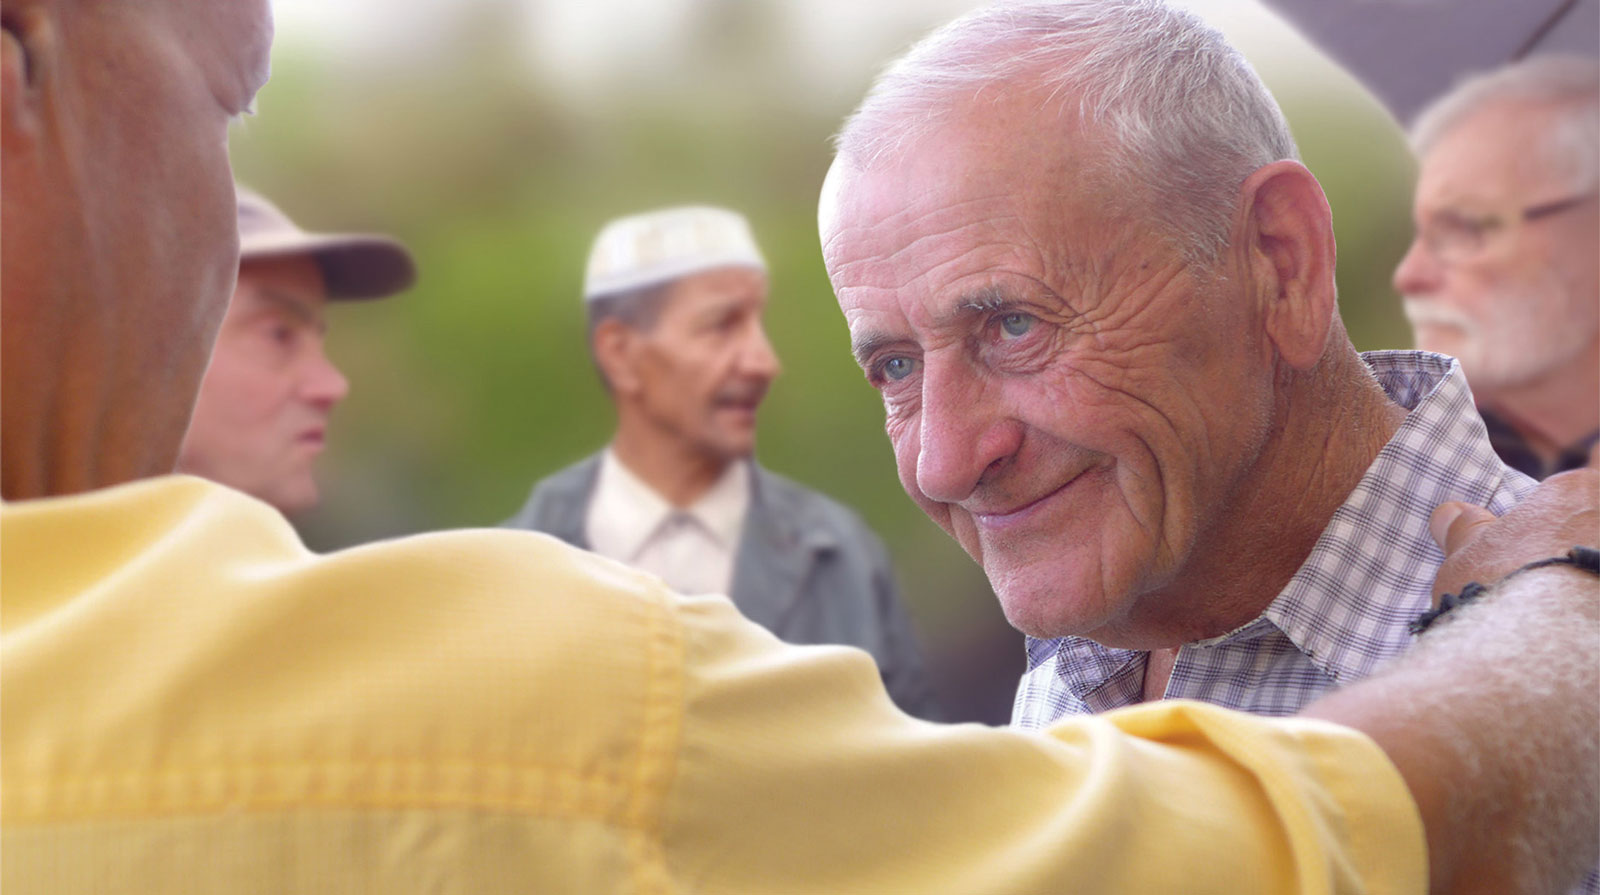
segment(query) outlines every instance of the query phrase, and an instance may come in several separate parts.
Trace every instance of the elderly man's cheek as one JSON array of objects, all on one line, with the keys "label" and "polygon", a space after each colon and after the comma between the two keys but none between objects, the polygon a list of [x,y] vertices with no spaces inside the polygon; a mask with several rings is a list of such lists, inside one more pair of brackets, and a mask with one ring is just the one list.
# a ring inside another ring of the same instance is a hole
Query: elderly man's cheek
[{"label": "elderly man's cheek", "polygon": [[886,415],[885,424],[885,431],[890,441],[898,463],[903,467],[908,460],[914,468],[916,455],[920,448],[919,442],[918,419],[912,415],[895,412],[891,409]]},{"label": "elderly man's cheek", "polygon": [[917,483],[918,466],[920,454],[920,419],[914,415],[891,416],[886,421],[886,428],[895,456],[899,481],[907,494],[929,518],[954,537],[956,533],[951,526],[951,511],[949,505],[931,499],[922,493]]}]

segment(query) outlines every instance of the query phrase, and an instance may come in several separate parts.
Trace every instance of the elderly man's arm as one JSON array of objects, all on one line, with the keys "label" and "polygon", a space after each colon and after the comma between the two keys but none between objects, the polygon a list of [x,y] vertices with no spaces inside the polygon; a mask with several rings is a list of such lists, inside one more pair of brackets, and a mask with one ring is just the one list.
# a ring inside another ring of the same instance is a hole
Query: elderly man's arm
[{"label": "elderly man's arm", "polygon": [[[1417,802],[1426,826],[1433,892],[1557,892],[1596,862],[1600,796],[1600,673],[1600,580],[1569,565],[1521,573],[1497,585],[1483,602],[1459,609],[1422,637],[1421,645],[1384,673],[1312,704],[1304,713],[1359,728],[1379,743],[1400,771]],[[1525,503],[1497,522],[1480,508],[1448,505],[1434,518],[1448,558],[1440,574],[1440,587],[1456,592],[1469,580],[1492,581],[1527,562],[1561,554],[1574,544],[1595,544],[1600,524],[1596,509],[1600,478],[1592,469],[1552,477]]]}]

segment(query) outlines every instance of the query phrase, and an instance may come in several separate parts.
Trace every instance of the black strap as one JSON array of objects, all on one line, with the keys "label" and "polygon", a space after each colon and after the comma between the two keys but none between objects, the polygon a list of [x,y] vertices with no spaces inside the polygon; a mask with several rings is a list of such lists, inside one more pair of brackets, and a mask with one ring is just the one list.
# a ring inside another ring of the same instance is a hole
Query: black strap
[{"label": "black strap", "polygon": [[[1439,606],[1421,614],[1407,626],[1411,634],[1419,635],[1430,628],[1437,621],[1458,607],[1476,601],[1490,588],[1477,582],[1471,582],[1463,587],[1460,595],[1448,593],[1443,595]],[[1503,577],[1502,582],[1520,573],[1536,569],[1559,565],[1569,565],[1600,577],[1600,550],[1591,547],[1573,546],[1565,555],[1543,559],[1526,564]]]}]

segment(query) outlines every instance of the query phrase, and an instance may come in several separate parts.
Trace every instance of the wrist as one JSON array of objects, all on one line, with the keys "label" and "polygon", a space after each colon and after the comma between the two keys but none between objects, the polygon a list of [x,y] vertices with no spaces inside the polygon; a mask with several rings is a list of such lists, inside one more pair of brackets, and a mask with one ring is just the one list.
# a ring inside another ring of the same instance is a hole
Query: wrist
[{"label": "wrist", "polygon": [[1418,616],[1408,626],[1412,635],[1419,635],[1428,630],[1440,619],[1450,614],[1459,607],[1477,600],[1516,577],[1547,571],[1554,571],[1558,573],[1600,579],[1600,550],[1577,544],[1561,555],[1530,562],[1487,585],[1474,581],[1464,586],[1459,594],[1444,593],[1438,606]]}]

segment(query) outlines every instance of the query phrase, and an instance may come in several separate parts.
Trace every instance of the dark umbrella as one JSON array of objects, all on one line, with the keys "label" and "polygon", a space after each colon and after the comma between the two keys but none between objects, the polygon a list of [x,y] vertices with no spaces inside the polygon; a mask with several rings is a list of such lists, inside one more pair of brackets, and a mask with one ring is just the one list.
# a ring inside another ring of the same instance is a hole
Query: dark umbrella
[{"label": "dark umbrella", "polygon": [[1562,52],[1600,55],[1600,0],[1264,0],[1371,89],[1401,122],[1407,122],[1426,103],[1445,92],[1463,75],[1488,69],[1538,53]]}]

